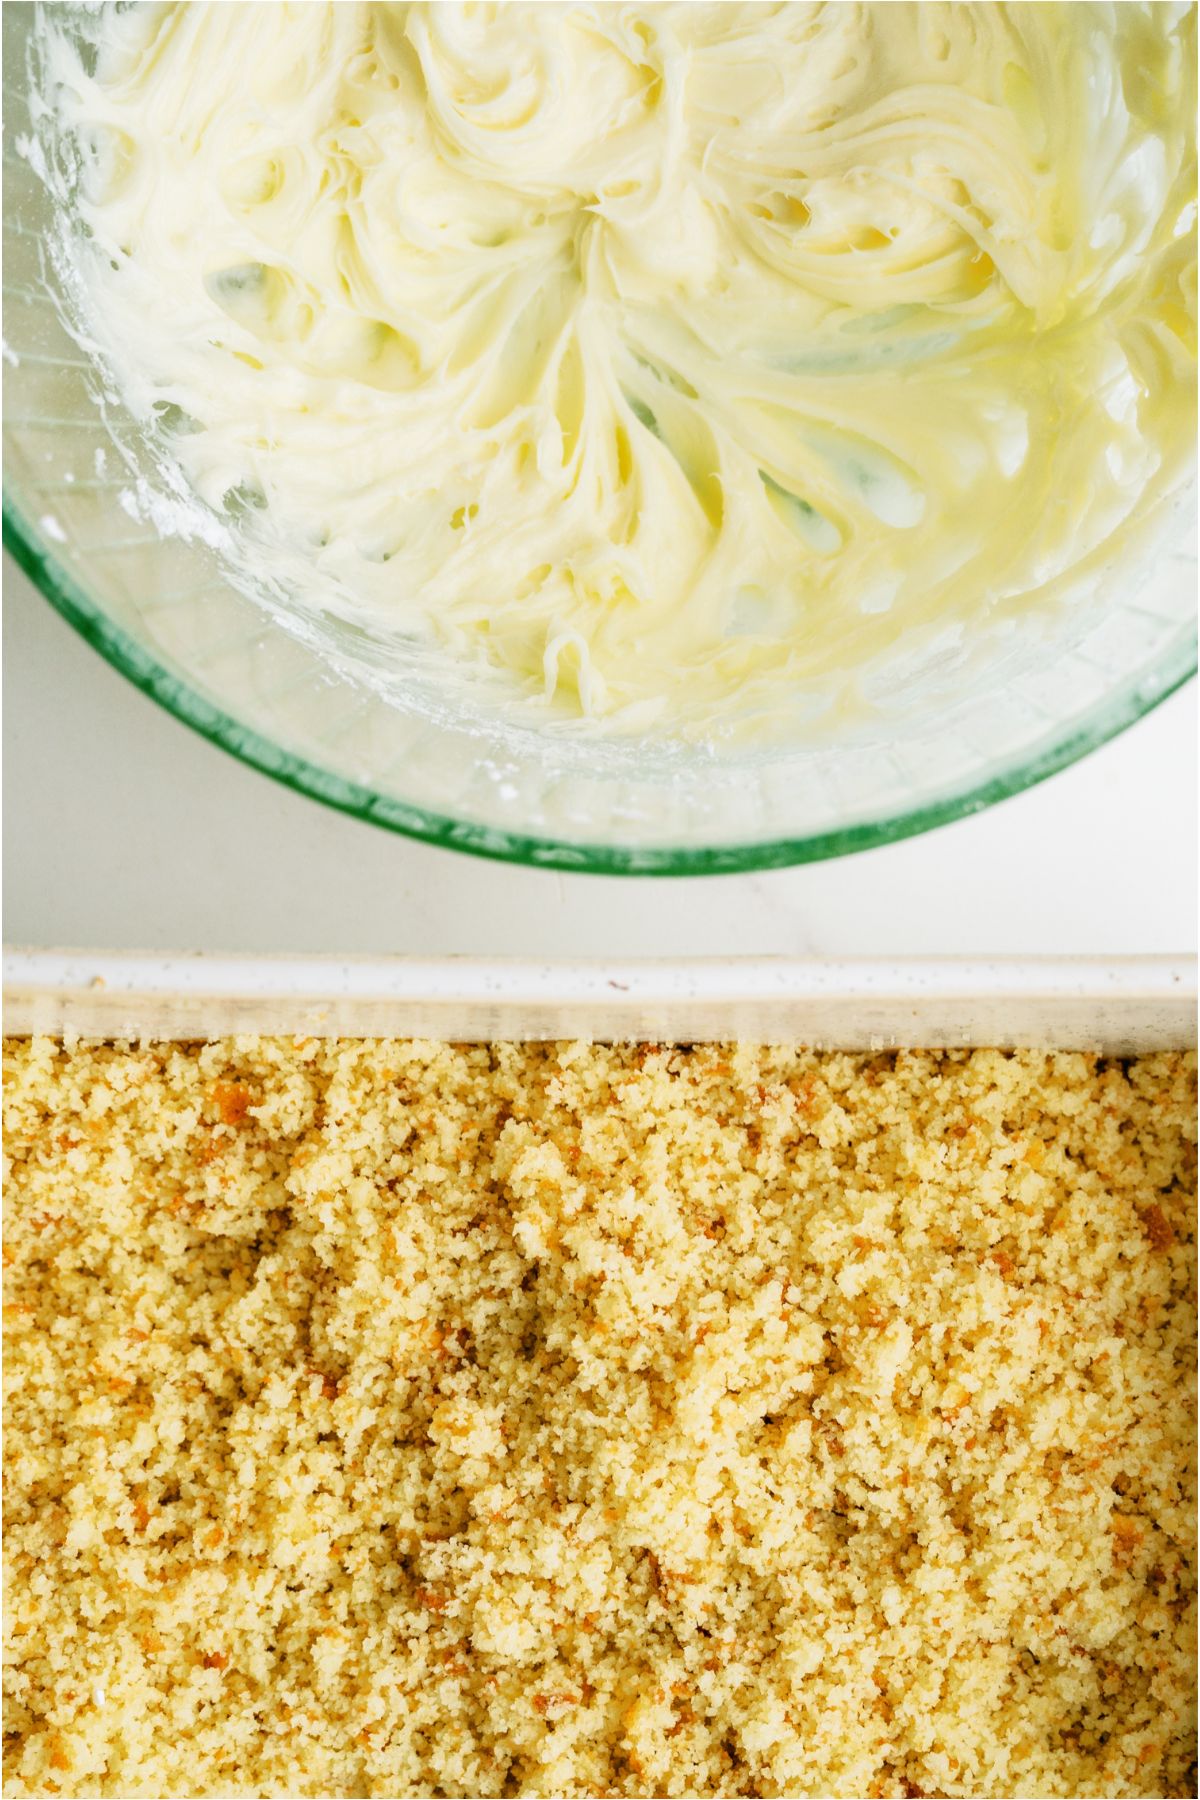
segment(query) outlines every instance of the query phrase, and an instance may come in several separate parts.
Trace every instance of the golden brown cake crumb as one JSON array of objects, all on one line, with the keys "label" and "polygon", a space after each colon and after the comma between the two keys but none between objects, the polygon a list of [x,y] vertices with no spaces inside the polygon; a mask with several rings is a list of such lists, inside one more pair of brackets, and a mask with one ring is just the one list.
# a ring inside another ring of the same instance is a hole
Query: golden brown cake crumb
[{"label": "golden brown cake crumb", "polygon": [[200,1046],[8,1046],[6,1275],[7,1513],[5,1792],[14,1795],[506,1795],[1171,1796],[1193,1794],[1194,1058],[1162,1054],[1122,1065],[1079,1055],[902,1053],[873,1057],[728,1047],[650,1049],[239,1038]]}]

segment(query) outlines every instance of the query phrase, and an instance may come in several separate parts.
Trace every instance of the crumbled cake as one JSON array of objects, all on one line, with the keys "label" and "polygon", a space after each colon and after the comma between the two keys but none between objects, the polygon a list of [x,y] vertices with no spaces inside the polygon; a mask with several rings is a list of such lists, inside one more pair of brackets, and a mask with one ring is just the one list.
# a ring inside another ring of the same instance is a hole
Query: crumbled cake
[{"label": "crumbled cake", "polygon": [[738,1046],[681,1048],[239,1038],[200,1045],[99,1046],[19,1039],[7,1047],[7,1795],[331,1795],[1180,1796],[1194,1794],[1194,1058],[1172,1053],[1121,1063],[1076,1054],[899,1052],[875,1057]]}]

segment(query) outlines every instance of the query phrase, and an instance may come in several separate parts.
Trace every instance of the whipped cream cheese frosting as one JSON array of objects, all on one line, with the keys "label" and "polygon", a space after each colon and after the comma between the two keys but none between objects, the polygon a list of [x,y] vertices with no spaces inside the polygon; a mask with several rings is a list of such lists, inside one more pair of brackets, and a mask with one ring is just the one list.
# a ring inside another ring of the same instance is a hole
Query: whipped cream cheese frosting
[{"label": "whipped cream cheese frosting", "polygon": [[441,645],[560,715],[693,731],[786,714],[799,695],[852,696],[863,670],[913,634],[1060,601],[1187,475],[1195,422],[1195,10],[1175,5],[262,5],[105,8],[93,67],[58,33],[47,63],[55,108],[81,147],[90,325],[133,412],[174,421],[170,450],[205,503],[237,515],[246,566],[281,570],[333,612]]}]

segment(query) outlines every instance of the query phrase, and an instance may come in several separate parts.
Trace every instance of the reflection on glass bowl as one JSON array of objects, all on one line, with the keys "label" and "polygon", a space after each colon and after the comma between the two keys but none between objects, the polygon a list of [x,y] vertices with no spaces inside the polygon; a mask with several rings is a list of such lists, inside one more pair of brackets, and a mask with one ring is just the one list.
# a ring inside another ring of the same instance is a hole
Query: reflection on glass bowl
[{"label": "reflection on glass bowl", "polygon": [[846,853],[926,829],[1015,793],[1097,746],[1152,707],[1195,669],[1192,494],[1176,495],[1147,520],[1136,556],[1100,572],[1071,604],[1011,621],[1004,632],[924,639],[877,678],[869,715],[802,720],[793,740],[756,745],[588,735],[507,708],[492,679],[449,679],[444,654],[296,603],[286,585],[246,593],[199,509],[173,482],[156,444],[133,422],[63,320],[72,313],[69,267],[52,254],[52,202],[30,159],[25,37],[32,8],[6,9],[5,540],[46,595],[107,658],[178,716],[249,763],[320,799],[395,830],[472,852],[545,866],[624,873],[698,873],[775,866]]}]

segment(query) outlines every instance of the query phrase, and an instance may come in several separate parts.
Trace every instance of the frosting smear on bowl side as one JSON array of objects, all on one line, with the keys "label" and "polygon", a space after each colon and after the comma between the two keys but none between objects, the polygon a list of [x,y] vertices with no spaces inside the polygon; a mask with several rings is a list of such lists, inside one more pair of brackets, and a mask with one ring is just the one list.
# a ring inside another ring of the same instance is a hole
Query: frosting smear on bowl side
[{"label": "frosting smear on bowl side", "polygon": [[687,732],[786,716],[802,695],[845,704],[864,670],[915,636],[1063,599],[1082,569],[1111,558],[1188,470],[1195,423],[1195,10],[1171,5],[183,5],[103,9],[93,68],[52,21],[46,73],[58,115],[81,148],[90,328],[135,415],[173,419],[172,454],[211,507],[237,513],[246,567],[285,567],[328,611],[440,645],[559,714]]}]

